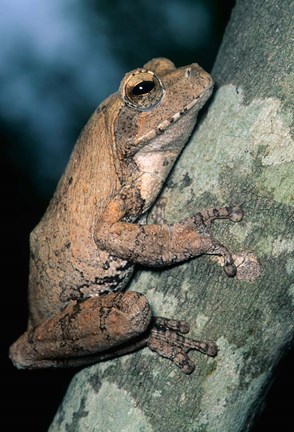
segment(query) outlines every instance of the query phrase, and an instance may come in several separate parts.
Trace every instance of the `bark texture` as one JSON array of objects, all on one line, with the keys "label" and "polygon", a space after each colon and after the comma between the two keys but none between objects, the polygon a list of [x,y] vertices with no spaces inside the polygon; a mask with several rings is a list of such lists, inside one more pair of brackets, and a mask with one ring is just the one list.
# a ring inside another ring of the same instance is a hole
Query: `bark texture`
[{"label": "bark texture", "polygon": [[293,209],[294,169],[293,120],[289,105],[293,99],[293,47],[291,43],[291,31],[293,36],[293,1],[287,0],[278,3],[273,0],[239,0],[234,10],[212,73],[218,87],[207,112],[188,146],[182,155],[153,213],[164,210],[164,218],[171,223],[194,213],[196,209],[229,204],[243,203],[245,217],[241,223],[217,222],[214,227],[215,236],[235,251],[239,268],[238,277],[227,278],[217,260],[204,256],[164,271],[141,270],[128,288],[146,293],[156,314],[183,319],[191,323],[191,337],[215,340],[220,348],[218,356],[212,359],[195,352],[190,355],[196,363],[196,371],[187,377],[171,363],[146,350],[87,368],[76,374],[49,431],[95,431],[228,432],[250,431],[262,404],[274,369],[293,339],[294,258],[293,253]]}]

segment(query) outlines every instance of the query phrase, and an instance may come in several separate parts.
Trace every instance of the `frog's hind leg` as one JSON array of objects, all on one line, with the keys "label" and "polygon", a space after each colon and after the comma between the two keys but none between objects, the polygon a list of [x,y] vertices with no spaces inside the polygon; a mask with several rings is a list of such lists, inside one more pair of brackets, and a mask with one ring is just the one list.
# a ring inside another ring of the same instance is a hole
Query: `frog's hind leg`
[{"label": "frog's hind leg", "polygon": [[128,292],[126,293],[112,294],[102,297],[91,298],[67,307],[64,311],[23,334],[10,348],[10,357],[16,367],[31,369],[54,367],[67,367],[84,366],[130,353],[147,346],[158,354],[171,360],[185,373],[190,374],[194,369],[194,364],[188,356],[188,351],[197,350],[210,356],[217,355],[217,346],[212,342],[195,341],[182,335],[189,332],[189,325],[183,321],[158,317],[151,317],[150,307],[145,296],[136,292]]},{"label": "frog's hind leg", "polygon": [[149,304],[145,296],[136,292],[129,292],[125,293],[114,293],[99,297],[90,298],[67,306],[62,312],[23,334],[10,348],[10,357],[16,367],[30,369],[48,367],[76,366],[95,362],[95,355],[103,357],[103,352],[115,349],[119,346],[133,340],[146,331],[151,321],[151,312]]},{"label": "frog's hind leg", "polygon": [[[187,322],[179,320],[160,317],[152,317],[150,325],[147,331],[140,335],[139,337],[124,344],[115,349],[100,353],[90,357],[81,359],[83,365],[107,360],[116,357],[129,354],[142,348],[147,347],[161,356],[169,359],[180,368],[182,372],[189,374],[193,372],[195,365],[193,361],[189,358],[188,353],[191,350],[196,350],[206,355],[213,357],[217,355],[217,345],[212,341],[200,341],[182,336],[190,331],[190,327]],[[76,359],[77,363],[80,359]]]}]

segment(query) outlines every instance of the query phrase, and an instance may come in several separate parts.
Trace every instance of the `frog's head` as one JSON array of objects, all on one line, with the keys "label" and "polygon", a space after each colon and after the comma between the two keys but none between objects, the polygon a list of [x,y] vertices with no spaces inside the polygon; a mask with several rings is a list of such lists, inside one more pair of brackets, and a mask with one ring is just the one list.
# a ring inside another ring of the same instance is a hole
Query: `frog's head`
[{"label": "frog's head", "polygon": [[119,107],[114,125],[115,142],[118,159],[125,162],[131,161],[135,163],[137,174],[142,177],[142,188],[147,196],[152,189],[160,190],[177,157],[187,142],[196,122],[198,112],[212,93],[213,83],[212,77],[197,64],[192,64],[178,69],[169,59],[159,58],[152,60],[140,68],[126,74],[121,83],[118,95],[119,101]]},{"label": "frog's head", "polygon": [[170,60],[163,58],[156,58],[145,64],[143,68],[136,69],[126,74],[120,85],[119,94],[122,103],[115,124],[116,141],[123,155],[128,157],[144,149],[161,151],[162,147],[172,149],[172,141],[180,134],[186,142],[196,122],[197,114],[212,93],[213,83],[211,76],[195,63],[188,66],[177,68]]}]

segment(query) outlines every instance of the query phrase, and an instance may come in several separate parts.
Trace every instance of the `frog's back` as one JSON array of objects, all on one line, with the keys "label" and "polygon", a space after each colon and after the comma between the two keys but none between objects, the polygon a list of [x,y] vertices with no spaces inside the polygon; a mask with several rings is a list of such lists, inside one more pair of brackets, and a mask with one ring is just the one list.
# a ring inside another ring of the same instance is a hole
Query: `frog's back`
[{"label": "frog's back", "polygon": [[61,310],[70,302],[121,289],[125,286],[132,272],[133,267],[130,263],[112,256],[106,252],[98,249],[94,240],[93,231],[95,223],[111,199],[117,192],[120,187],[111,141],[111,133],[103,123],[105,119],[101,112],[96,112],[85,127],[75,147],[66,170],[61,180],[46,212],[41,221],[31,233],[30,242],[31,252],[29,290],[30,316],[30,325],[35,325]]}]

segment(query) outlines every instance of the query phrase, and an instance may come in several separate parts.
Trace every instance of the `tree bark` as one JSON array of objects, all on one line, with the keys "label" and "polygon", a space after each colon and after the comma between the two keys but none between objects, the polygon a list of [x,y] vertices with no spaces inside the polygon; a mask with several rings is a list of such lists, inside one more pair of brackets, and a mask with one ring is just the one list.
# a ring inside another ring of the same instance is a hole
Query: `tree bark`
[{"label": "tree bark", "polygon": [[86,368],[75,376],[50,428],[50,432],[65,430],[76,431],[159,431],[163,432],[184,431],[237,432],[250,430],[261,407],[275,367],[290,346],[293,335],[292,301],[294,296],[293,273],[294,266],[293,245],[293,225],[294,147],[291,135],[293,128],[290,106],[293,95],[293,48],[291,41],[293,1],[255,0],[239,0],[235,7],[212,73],[218,87],[206,113],[168,181],[159,203],[167,222],[174,222],[194,213],[196,209],[242,203],[246,215],[241,223],[217,222],[213,228],[215,236],[234,251],[239,270],[236,278],[228,278],[215,258],[201,257],[184,264],[162,271],[140,270],[128,289],[144,292],[150,301],[155,314],[187,320],[191,326],[191,338],[216,340],[219,348],[218,356],[212,359],[195,352],[189,354],[196,363],[196,371],[189,376],[185,375],[170,362],[145,349],[137,353]]}]

